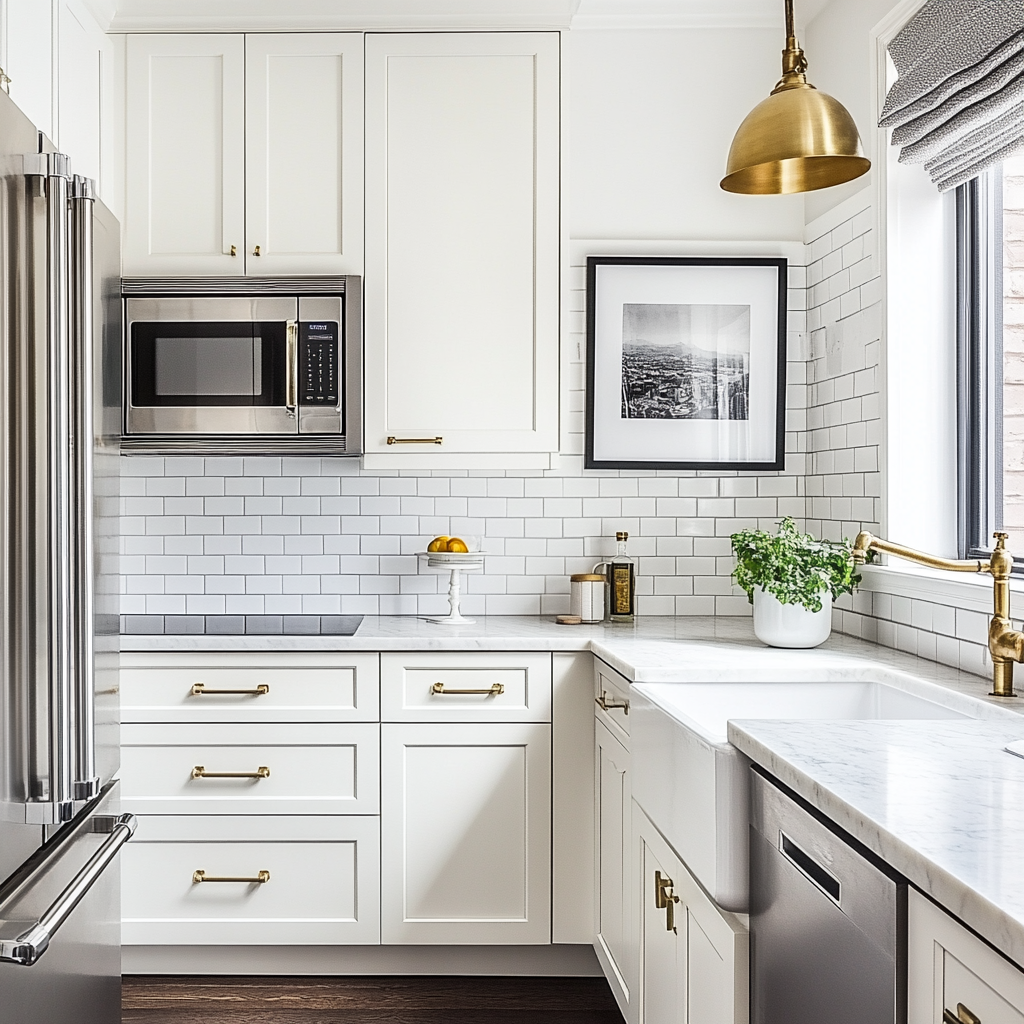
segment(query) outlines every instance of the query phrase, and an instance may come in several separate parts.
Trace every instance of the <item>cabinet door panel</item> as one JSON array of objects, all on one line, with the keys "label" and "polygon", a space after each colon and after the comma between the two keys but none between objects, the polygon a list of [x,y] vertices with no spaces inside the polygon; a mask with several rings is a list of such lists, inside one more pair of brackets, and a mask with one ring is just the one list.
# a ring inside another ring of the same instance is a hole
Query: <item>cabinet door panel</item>
[{"label": "cabinet door panel", "polygon": [[[191,274],[241,275],[244,271],[244,43],[242,35],[131,35],[127,42],[127,171],[125,273],[138,275]],[[232,244],[237,248],[237,257],[230,256]]]},{"label": "cabinet door panel", "polygon": [[550,729],[548,725],[434,724],[382,726],[382,938],[385,943],[548,943],[550,939]]},{"label": "cabinet door panel", "polygon": [[946,1009],[956,1018],[959,1004],[986,1024],[1024,1024],[1024,973],[953,918],[912,888],[908,900],[908,1024],[939,1024]]},{"label": "cabinet door panel", "polygon": [[246,270],[247,274],[312,273],[323,274],[362,273],[362,156],[363,38],[361,33],[247,34],[246,38]]},{"label": "cabinet door panel", "polygon": [[559,62],[557,34],[540,33],[367,35],[367,451],[388,451],[387,437],[444,437],[438,452],[538,452],[557,448],[558,302]]},{"label": "cabinet door panel", "polygon": [[635,962],[632,888],[633,884],[631,807],[629,768],[629,753],[601,722],[597,720],[595,754],[596,878],[595,949],[621,1009],[626,1015],[633,995]]}]

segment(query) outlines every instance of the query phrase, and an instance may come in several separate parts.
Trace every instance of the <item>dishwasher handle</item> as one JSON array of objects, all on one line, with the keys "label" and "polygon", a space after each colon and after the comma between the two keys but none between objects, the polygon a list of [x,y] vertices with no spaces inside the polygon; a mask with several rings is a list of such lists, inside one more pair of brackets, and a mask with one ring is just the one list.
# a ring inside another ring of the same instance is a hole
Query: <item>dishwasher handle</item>
[{"label": "dishwasher handle", "polygon": [[136,830],[137,820],[133,814],[122,814],[115,817],[98,817],[95,824],[110,832],[100,847],[40,918],[14,939],[0,939],[0,962],[8,962],[32,967],[46,951],[53,936],[64,923]]}]

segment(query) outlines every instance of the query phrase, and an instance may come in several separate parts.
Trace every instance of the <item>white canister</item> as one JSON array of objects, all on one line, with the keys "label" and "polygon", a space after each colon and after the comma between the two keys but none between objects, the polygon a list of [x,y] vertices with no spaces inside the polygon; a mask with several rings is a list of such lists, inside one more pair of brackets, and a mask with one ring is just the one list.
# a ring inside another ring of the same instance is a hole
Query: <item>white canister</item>
[{"label": "white canister", "polygon": [[605,576],[600,574],[575,574],[570,576],[570,614],[579,616],[583,623],[596,623],[604,620],[604,590],[606,582]]}]

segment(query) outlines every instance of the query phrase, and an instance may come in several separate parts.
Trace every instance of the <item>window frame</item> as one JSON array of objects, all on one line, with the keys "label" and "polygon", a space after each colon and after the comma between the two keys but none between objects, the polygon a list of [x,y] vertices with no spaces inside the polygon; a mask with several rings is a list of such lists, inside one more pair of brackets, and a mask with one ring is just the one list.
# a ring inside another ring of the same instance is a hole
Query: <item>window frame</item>
[{"label": "window frame", "polygon": [[[1002,223],[1003,168],[999,165],[956,188],[956,277],[958,544],[960,558],[988,558],[992,552],[991,533],[1002,528],[1003,518],[1003,336],[1003,238],[994,226]],[[1015,559],[1015,574],[1024,575],[1024,559]]]}]

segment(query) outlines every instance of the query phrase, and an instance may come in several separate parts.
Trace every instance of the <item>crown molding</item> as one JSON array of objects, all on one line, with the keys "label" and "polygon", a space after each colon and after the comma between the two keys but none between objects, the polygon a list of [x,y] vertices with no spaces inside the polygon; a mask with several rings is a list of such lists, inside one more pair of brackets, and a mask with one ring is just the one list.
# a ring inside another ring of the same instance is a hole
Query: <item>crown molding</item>
[{"label": "crown molding", "polygon": [[[712,29],[733,29],[738,28],[784,30],[784,8],[781,0],[582,0],[579,10],[572,21],[572,30]],[[802,0],[797,9],[800,30],[829,0]]]},{"label": "crown molding", "polygon": [[110,20],[109,32],[296,31],[371,30],[568,29],[581,0],[435,0],[426,5],[422,0],[91,0],[94,4],[116,3],[116,12]]}]

